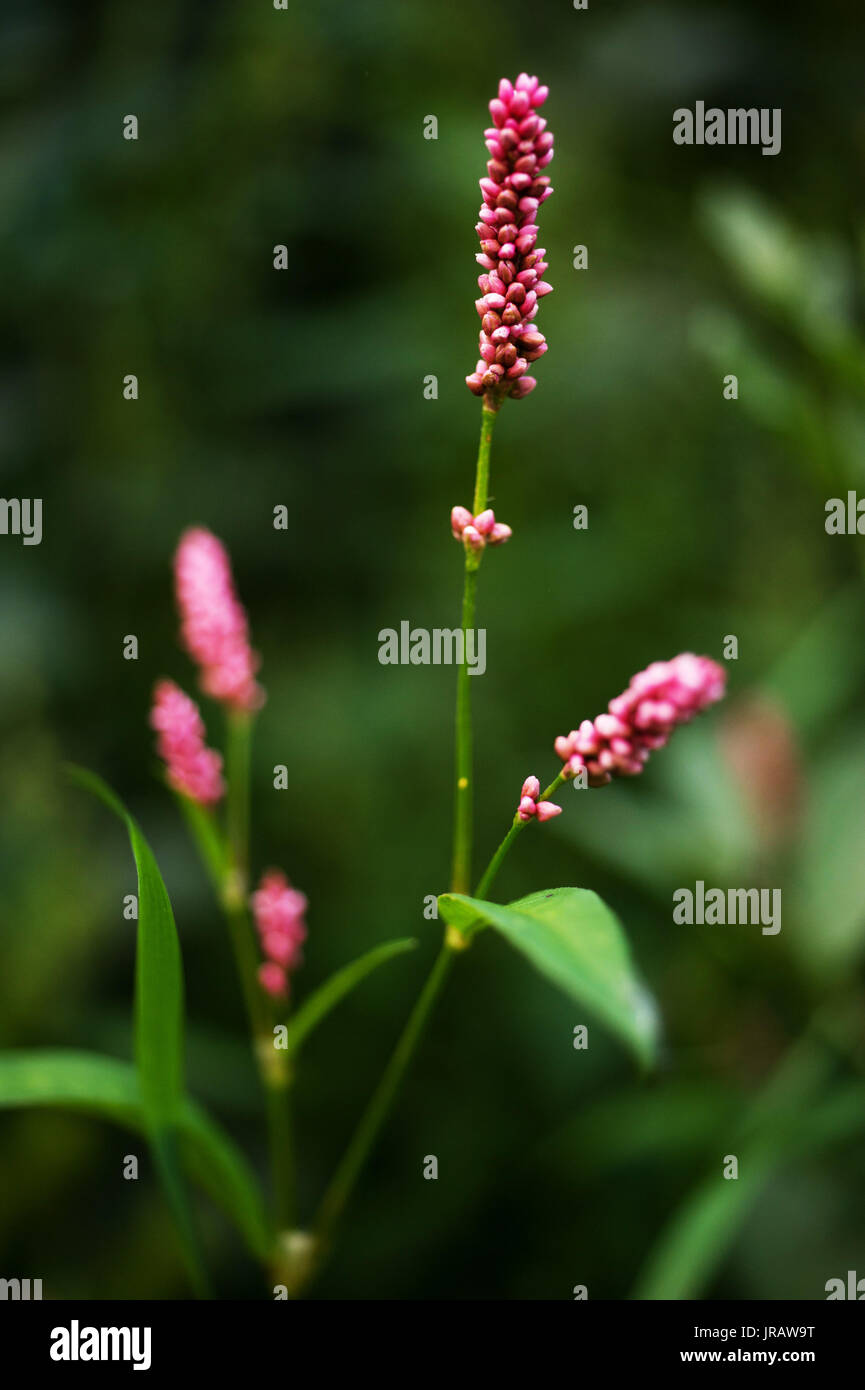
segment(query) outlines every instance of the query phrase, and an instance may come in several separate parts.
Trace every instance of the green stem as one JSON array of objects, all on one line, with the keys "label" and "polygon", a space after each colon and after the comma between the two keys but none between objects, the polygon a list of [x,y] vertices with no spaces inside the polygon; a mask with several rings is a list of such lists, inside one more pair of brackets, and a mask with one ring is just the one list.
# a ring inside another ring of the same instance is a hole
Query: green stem
[{"label": "green stem", "polygon": [[228,866],[223,886],[223,900],[252,1034],[256,1061],[266,1097],[268,1137],[276,1216],[280,1230],[293,1220],[294,1164],[288,1093],[288,1077],[283,1054],[275,1049],[270,1016],[258,979],[258,954],[248,907],[249,875],[251,752],[252,715],[243,711],[232,711],[229,716],[227,744],[227,818]]},{"label": "green stem", "polygon": [[[492,857],[477,886],[474,896],[480,899],[484,899],[492,884],[502,863],[520,831],[531,822],[524,822],[515,815],[513,823]],[[567,779],[560,773],[554,780],[540,795],[538,800],[548,800]]]},{"label": "green stem", "polygon": [[[475,626],[477,578],[482,552],[476,552],[466,545],[465,550],[462,609],[463,659],[457,675],[454,825],[451,888],[454,892],[469,892],[471,876],[473,789],[473,748],[471,706],[471,674],[466,659],[468,634]],[[483,404],[472,514],[477,515],[485,509],[488,496],[492,437],[497,412]]]},{"label": "green stem", "polygon": [[485,403],[482,409],[481,431],[476,469],[476,477],[473,504],[473,512],[475,517],[486,508],[489,488],[490,463],[493,429],[497,416],[497,410],[491,408]]},{"label": "green stem", "polygon": [[361,1171],[368,1157],[399,1088],[437,997],[450,969],[453,952],[443,945],[381,1079],[353,1135],[323,1199],[315,1226],[318,1254],[317,1268],[320,1268],[338,1222],[351,1196]]},{"label": "green stem", "polygon": [[252,716],[244,711],[231,711],[228,720],[226,771],[227,775],[227,813],[228,839],[231,858],[231,871],[235,880],[234,889],[244,901],[248,893],[250,813],[250,767]]},{"label": "green stem", "polygon": [[295,1221],[294,1194],[295,1187],[290,1099],[290,1088],[287,1075],[280,1080],[275,1076],[266,1084],[269,1130],[271,1137],[271,1166],[277,1224],[280,1231],[290,1230]]}]

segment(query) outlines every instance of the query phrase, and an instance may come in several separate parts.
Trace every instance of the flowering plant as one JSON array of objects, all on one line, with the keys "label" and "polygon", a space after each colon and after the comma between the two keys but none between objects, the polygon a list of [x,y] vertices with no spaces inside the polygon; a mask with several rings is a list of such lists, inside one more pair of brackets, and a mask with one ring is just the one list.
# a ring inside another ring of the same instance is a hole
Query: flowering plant
[{"label": "flowering plant", "polygon": [[[635,970],[621,925],[594,891],[572,886],[541,890],[504,905],[490,897],[502,861],[526,827],[556,819],[563,808],[553,799],[567,782],[584,791],[640,774],[651,754],[663,748],[674,731],[722,697],[725,674],[713,660],[689,653],[653,663],[599,714],[553,742],[561,767],[544,791],[536,775],[525,776],[507,832],[475,884],[473,876],[473,737],[469,667],[464,659],[457,673],[452,873],[449,891],[437,899],[444,937],[424,987],[311,1222],[299,1220],[295,1200],[291,1085],[304,1040],[371,971],[417,944],[410,939],[382,943],[347,965],[294,1008],[295,978],[307,932],[307,900],[280,868],[257,866],[261,877],[252,878],[250,822],[250,740],[265,699],[245,611],[237,595],[227,552],[219,538],[198,525],[182,535],[173,566],[182,644],[198,669],[200,690],[225,715],[225,754],[211,746],[196,702],[169,678],[156,682],[150,719],[166,784],[176,798],[209,874],[227,924],[266,1105],[272,1173],[269,1203],[245,1156],[184,1089],[181,951],[172,909],[159,867],[138,825],[104,782],[78,768],[72,774],[106,803],[126,824],[138,871],[135,1065],[83,1053],[24,1053],[18,1059],[22,1100],[76,1105],[110,1116],[146,1133],[183,1242],[191,1279],[200,1295],[210,1292],[187,1183],[199,1181],[238,1226],[281,1297],[294,1296],[308,1285],[332,1250],[338,1228],[453,963],[487,930],[500,934],[552,983],[589,1010],[649,1067],[657,1045],[657,1013]],[[449,526],[463,553],[462,646],[475,623],[479,574],[488,550],[509,542],[515,533],[489,508],[492,431],[505,401],[525,399],[537,386],[528,370],[548,349],[535,324],[541,301],[550,291],[545,250],[538,245],[540,208],[553,192],[546,170],[553,157],[553,137],[540,113],[549,93],[536,79],[524,73],[499,85],[485,137],[489,154],[479,215],[479,359],[466,384],[481,401],[481,427],[472,505],[452,507]]]}]

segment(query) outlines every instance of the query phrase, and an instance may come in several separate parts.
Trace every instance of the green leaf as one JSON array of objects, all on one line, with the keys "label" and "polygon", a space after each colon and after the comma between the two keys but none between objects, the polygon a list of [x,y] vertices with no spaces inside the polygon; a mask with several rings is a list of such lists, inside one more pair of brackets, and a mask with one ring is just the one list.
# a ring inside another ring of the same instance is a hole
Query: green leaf
[{"label": "green leaf", "polygon": [[302,1005],[294,1016],[287,1023],[286,1051],[288,1056],[296,1053],[309,1034],[339,1002],[369,974],[381,964],[399,954],[415,949],[417,942],[415,938],[405,938],[386,943],[376,947],[330,976]]},{"label": "green leaf", "polygon": [[632,1297],[638,1300],[691,1300],[700,1298],[740,1233],[747,1214],[772,1177],[796,1160],[806,1159],[861,1132],[865,1121],[865,1089],[859,1081],[842,1086],[824,1101],[816,1094],[807,1110],[808,1124],[803,1129],[800,1109],[775,1127],[748,1142],[739,1155],[739,1172],[736,1180],[723,1178],[720,1163],[715,1173],[703,1181],[674,1213],[647,1260]]},{"label": "green leaf", "polygon": [[45,1050],[0,1052],[0,1108],[18,1108],[26,1106],[53,1105],[103,1116],[130,1128],[142,1129],[141,1097],[135,1069],[130,1063],[97,1054],[68,1050]]},{"label": "green leaf", "polygon": [[652,1064],[656,1056],[658,1019],[654,1001],[633,970],[627,941],[618,919],[594,892],[568,887],[537,892],[504,906],[453,893],[439,897],[439,910],[445,922],[470,935],[481,926],[493,926],[543,974],[569,996],[589,1008],[634,1051],[643,1066]]},{"label": "green leaf", "polygon": [[180,951],[172,907],[156,861],[137,823],[116,795],[98,776],[82,768],[70,767],[72,779],[92,793],[116,814],[127,828],[138,874],[138,910],[136,972],[135,1049],[145,1113],[154,1131],[175,1121],[183,1092],[183,984]]},{"label": "green leaf", "polygon": [[193,1283],[200,1296],[206,1295],[206,1280],[191,1209],[180,1169],[175,1130],[183,1101],[183,985],[180,949],[170,900],[153,854],[137,823],[116,795],[99,777],[82,768],[70,767],[72,779],[99,798],[126,826],[138,874],[138,911],[135,994],[135,1052],[144,1117],[157,1168],[177,1224]]},{"label": "green leaf", "polygon": [[267,1259],[272,1243],[260,1187],[253,1171],[236,1145],[203,1109],[188,1099],[183,1108],[181,1136],[184,1161],[193,1175],[215,1203],[232,1219],[245,1238],[251,1252],[260,1259]]},{"label": "green leaf", "polygon": [[[104,1118],[138,1133],[146,1130],[139,1083],[135,1068],[128,1062],[87,1052],[45,1050],[0,1053],[0,1108],[55,1106]],[[264,1208],[256,1178],[242,1154],[217,1124],[197,1105],[187,1099],[180,1112],[180,1140],[184,1163],[218,1207],[232,1219],[244,1236],[252,1253],[261,1258],[266,1256],[270,1242]]]}]

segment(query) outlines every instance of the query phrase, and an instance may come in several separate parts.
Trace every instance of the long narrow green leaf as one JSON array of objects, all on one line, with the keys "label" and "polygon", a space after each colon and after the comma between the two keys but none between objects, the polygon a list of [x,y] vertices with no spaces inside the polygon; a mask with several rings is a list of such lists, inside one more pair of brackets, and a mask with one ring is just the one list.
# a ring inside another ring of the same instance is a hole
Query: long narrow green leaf
[{"label": "long narrow green leaf", "polygon": [[[147,1132],[136,1070],[130,1063],[88,1052],[45,1050],[0,1053],[0,1109],[53,1106],[101,1117],[138,1133]],[[270,1242],[263,1200],[254,1174],[235,1144],[201,1107],[187,1099],[180,1112],[181,1147],[184,1163],[218,1207],[237,1225],[253,1254],[260,1258],[266,1257]]]},{"label": "long narrow green leaf", "polygon": [[288,1022],[285,1045],[288,1055],[296,1053],[309,1034],[339,1002],[369,974],[381,964],[399,954],[415,949],[418,943],[415,938],[405,938],[386,943],[376,947],[337,971],[312,994]]},{"label": "long narrow green leaf", "polygon": [[180,951],[172,907],[156,861],[138,825],[112,790],[96,775],[83,768],[70,767],[71,778],[102,801],[126,825],[138,873],[138,918],[136,966],[135,1050],[145,1114],[155,1130],[175,1122],[183,1093],[183,984]]},{"label": "long narrow green leaf", "polygon": [[206,1281],[191,1208],[179,1166],[175,1133],[183,1100],[183,982],[180,949],[170,900],[153,854],[138,825],[117,796],[100,778],[83,768],[70,767],[70,776],[109,807],[127,828],[138,876],[138,911],[135,992],[135,1052],[144,1115],[157,1166],[182,1239],[191,1276],[198,1292],[204,1293]]}]

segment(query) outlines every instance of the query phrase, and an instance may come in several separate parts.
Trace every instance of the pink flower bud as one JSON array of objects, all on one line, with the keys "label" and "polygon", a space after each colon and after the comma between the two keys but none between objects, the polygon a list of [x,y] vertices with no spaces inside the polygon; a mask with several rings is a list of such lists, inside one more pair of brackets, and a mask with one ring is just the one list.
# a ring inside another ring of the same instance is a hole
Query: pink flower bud
[{"label": "pink flower bud", "polygon": [[258,968],[258,975],[259,983],[266,993],[275,998],[285,999],[288,995],[288,981],[286,971],[276,963],[270,962],[265,962]]},{"label": "pink flower bud", "polygon": [[539,822],[544,822],[562,813],[562,808],[554,803],[547,801],[538,801],[536,809],[537,818]]},{"label": "pink flower bud", "polygon": [[521,798],[526,797],[530,797],[533,801],[537,800],[541,790],[539,781],[536,776],[529,776],[524,782],[521,791]]},{"label": "pink flower bud", "polygon": [[473,518],[471,513],[467,508],[460,506],[454,506],[451,512],[451,526],[453,535],[457,539],[461,539],[466,526],[472,523]]}]

